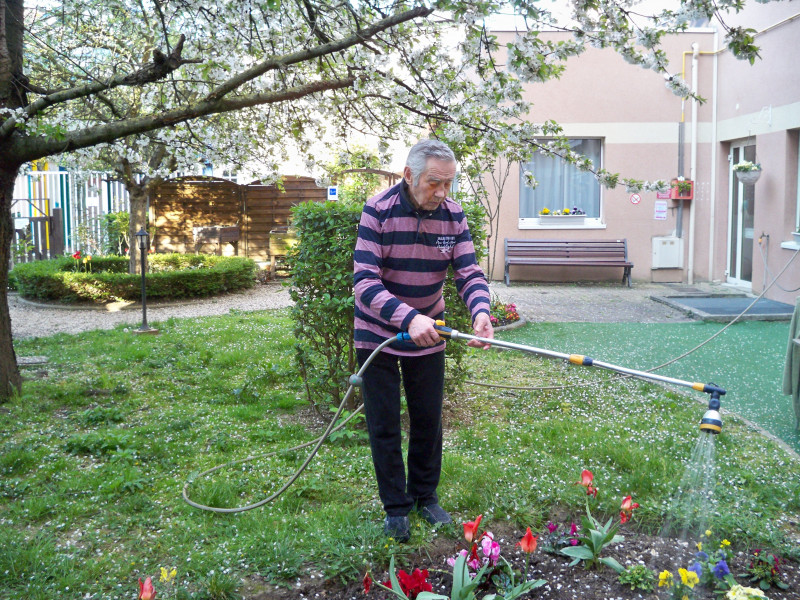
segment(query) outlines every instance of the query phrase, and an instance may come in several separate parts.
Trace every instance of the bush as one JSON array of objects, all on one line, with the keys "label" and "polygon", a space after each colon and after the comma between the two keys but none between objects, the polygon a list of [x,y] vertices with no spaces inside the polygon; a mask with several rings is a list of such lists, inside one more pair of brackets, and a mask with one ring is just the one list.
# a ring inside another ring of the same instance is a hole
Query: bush
[{"label": "bush", "polygon": [[[287,257],[292,274],[291,296],[294,303],[291,312],[297,344],[296,360],[306,385],[308,400],[315,406],[327,403],[338,406],[347,387],[347,377],[357,370],[354,342],[353,255],[362,205],[348,202],[316,203],[306,202],[293,208],[293,225],[297,232],[298,242]],[[350,405],[351,410],[357,403],[353,400]]]},{"label": "bush", "polygon": [[[69,257],[38,261],[17,265],[12,272],[15,287],[23,297],[49,300],[106,302],[118,300],[141,300],[141,275],[127,273],[129,260],[124,257],[109,256],[103,257],[93,257],[89,263],[80,263]],[[209,296],[235,290],[248,288],[254,286],[256,267],[254,261],[245,258],[202,255],[155,254],[148,257],[149,272],[146,276],[147,298],[172,299]],[[78,264],[81,270],[75,271]]]}]

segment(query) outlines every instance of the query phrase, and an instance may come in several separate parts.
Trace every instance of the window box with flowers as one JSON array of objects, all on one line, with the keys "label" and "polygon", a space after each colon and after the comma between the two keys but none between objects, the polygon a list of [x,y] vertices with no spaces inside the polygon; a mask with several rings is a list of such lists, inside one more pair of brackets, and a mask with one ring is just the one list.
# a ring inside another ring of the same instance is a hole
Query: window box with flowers
[{"label": "window box with flowers", "polygon": [[753,184],[760,178],[762,170],[760,164],[744,160],[735,164],[732,168],[740,182],[744,184]]},{"label": "window box with flowers", "polygon": [[566,208],[553,211],[547,208],[543,208],[539,213],[539,221],[541,225],[562,225],[566,224],[575,225],[583,225],[587,214],[579,208],[573,207],[572,209]]},{"label": "window box with flowers", "polygon": [[694,182],[691,180],[687,180],[680,177],[672,180],[670,186],[670,195],[671,199],[680,200],[689,200],[693,199],[694,187]]}]

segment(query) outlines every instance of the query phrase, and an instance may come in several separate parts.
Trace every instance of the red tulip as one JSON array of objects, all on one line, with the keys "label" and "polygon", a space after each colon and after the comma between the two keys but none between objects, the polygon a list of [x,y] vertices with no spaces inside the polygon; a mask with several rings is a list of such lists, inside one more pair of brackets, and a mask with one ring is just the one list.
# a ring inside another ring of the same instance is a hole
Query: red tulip
[{"label": "red tulip", "polygon": [[369,572],[366,572],[362,581],[364,589],[364,593],[367,594],[369,593],[371,588],[372,582]]},{"label": "red tulip", "polygon": [[533,536],[530,527],[528,527],[526,532],[522,539],[517,543],[525,553],[531,553],[535,551],[537,547],[538,536]]},{"label": "red tulip", "polygon": [[593,475],[591,471],[587,470],[583,470],[581,474],[581,480],[580,484],[587,487],[591,485],[593,481]]},{"label": "red tulip", "polygon": [[141,579],[139,579],[139,586],[140,590],[139,595],[139,600],[155,600],[156,594],[150,577],[147,577],[143,583]]},{"label": "red tulip", "polygon": [[620,519],[623,524],[627,522],[632,516],[634,509],[639,508],[639,504],[632,501],[632,496],[628,494],[623,500],[621,506]]},{"label": "red tulip", "polygon": [[468,522],[463,524],[464,531],[464,535],[467,542],[472,542],[475,538],[477,534],[482,515],[479,515],[476,520],[472,522]]},{"label": "red tulip", "polygon": [[598,488],[592,486],[593,479],[593,475],[591,471],[584,469],[581,474],[581,480],[579,484],[587,488],[587,495],[592,495],[596,497],[598,492]]},{"label": "red tulip", "polygon": [[72,256],[73,259],[78,260],[81,258],[81,252],[82,251],[78,250]]}]

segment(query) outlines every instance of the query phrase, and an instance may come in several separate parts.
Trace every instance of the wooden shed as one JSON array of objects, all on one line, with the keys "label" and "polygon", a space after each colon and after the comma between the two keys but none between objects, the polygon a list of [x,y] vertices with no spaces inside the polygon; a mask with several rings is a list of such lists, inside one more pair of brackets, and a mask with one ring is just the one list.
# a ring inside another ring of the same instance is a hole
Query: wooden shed
[{"label": "wooden shed", "polygon": [[205,176],[187,176],[166,181],[156,187],[150,199],[150,221],[152,228],[153,246],[157,252],[215,252],[249,257],[262,264],[275,259],[270,250],[270,231],[286,229],[289,224],[292,206],[305,201],[327,201],[327,189],[318,187],[312,177],[283,177],[281,185],[264,185],[259,182],[242,185],[223,179]]}]

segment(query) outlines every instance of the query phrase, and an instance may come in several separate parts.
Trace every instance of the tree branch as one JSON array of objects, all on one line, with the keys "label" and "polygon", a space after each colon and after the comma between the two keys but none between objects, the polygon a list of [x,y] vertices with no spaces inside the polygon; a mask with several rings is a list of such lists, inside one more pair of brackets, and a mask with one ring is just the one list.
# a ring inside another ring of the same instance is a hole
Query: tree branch
[{"label": "tree branch", "polygon": [[419,17],[426,17],[433,12],[433,8],[417,7],[417,8],[385,18],[343,39],[285,55],[265,61],[248,69],[229,79],[206,96],[205,101],[213,101],[218,100],[233,90],[269,71],[277,69],[282,69],[290,65],[303,62],[343,50],[360,43],[383,31]]},{"label": "tree branch", "polygon": [[321,81],[280,91],[257,94],[240,98],[225,99],[214,101],[202,101],[195,104],[156,115],[150,115],[87,128],[83,130],[67,133],[64,139],[29,137],[14,139],[6,147],[0,159],[19,164],[43,157],[110,142],[127,136],[155,130],[203,116],[234,111],[245,108],[294,100],[320,92],[351,87],[356,80],[355,76],[342,79]]},{"label": "tree branch", "polygon": [[[105,82],[100,81],[65,90],[61,90],[40,98],[26,107],[26,117],[30,117],[52,105],[90,96],[121,86],[137,87],[160,80],[184,64],[202,62],[198,59],[182,59],[181,54],[186,36],[182,34],[174,50],[168,56],[156,49],[153,54],[153,61],[136,71],[127,75],[118,75]],[[10,118],[0,126],[0,138],[8,137],[12,133],[17,122],[16,118]]]}]

